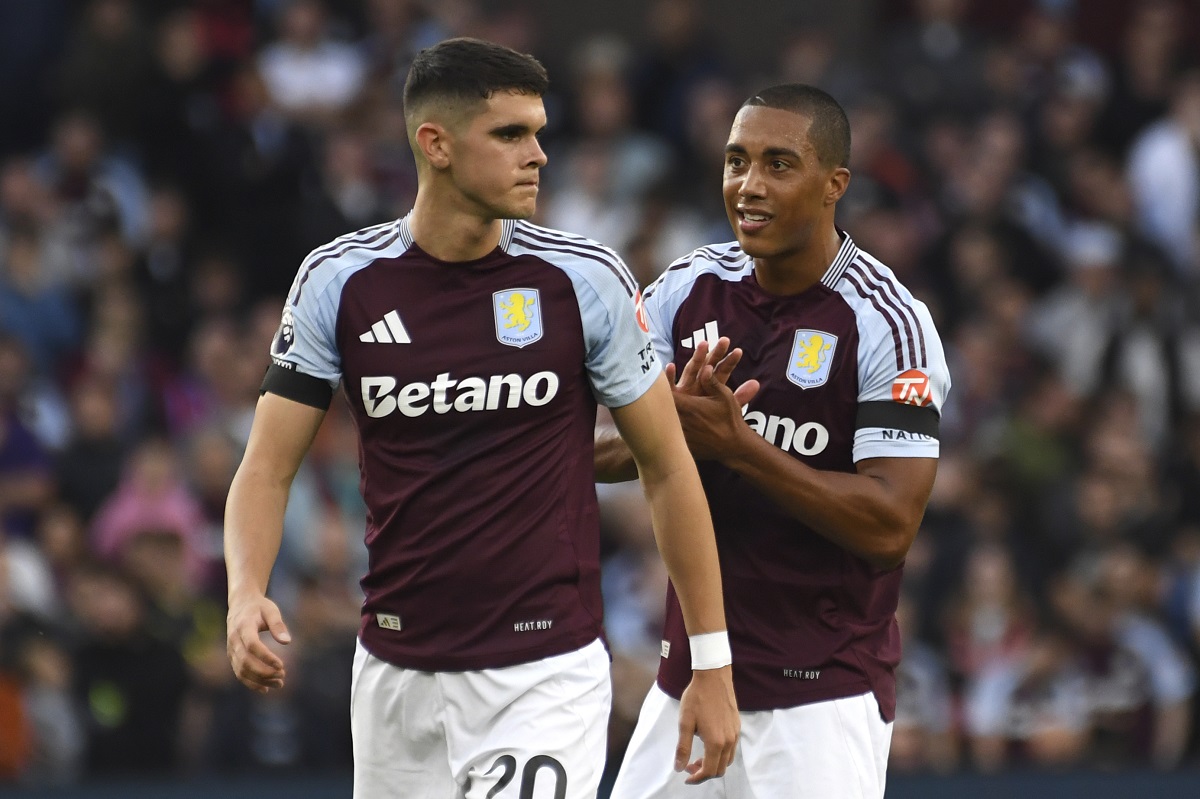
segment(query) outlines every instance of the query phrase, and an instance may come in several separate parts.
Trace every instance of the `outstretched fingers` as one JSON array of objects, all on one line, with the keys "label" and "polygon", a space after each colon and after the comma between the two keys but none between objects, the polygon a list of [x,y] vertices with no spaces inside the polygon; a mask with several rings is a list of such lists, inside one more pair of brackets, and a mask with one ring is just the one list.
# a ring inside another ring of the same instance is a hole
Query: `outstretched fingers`
[{"label": "outstretched fingers", "polygon": [[709,347],[708,341],[703,341],[696,342],[694,352],[685,365],[675,385],[677,390],[686,391],[692,391],[695,385],[702,368],[707,362]]},{"label": "outstretched fingers", "polygon": [[727,384],[732,373],[742,358],[743,352],[740,348],[735,348],[717,360],[715,350],[712,358],[710,358],[710,362],[715,360],[715,364],[713,378],[723,384]]}]

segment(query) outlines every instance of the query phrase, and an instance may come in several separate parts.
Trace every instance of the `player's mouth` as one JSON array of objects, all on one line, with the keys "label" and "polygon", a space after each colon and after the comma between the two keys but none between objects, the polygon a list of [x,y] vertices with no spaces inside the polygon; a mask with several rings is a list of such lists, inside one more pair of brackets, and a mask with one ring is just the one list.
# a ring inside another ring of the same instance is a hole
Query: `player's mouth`
[{"label": "player's mouth", "polygon": [[754,209],[738,208],[737,211],[739,229],[746,233],[754,233],[764,228],[773,218],[773,216],[759,209]]}]

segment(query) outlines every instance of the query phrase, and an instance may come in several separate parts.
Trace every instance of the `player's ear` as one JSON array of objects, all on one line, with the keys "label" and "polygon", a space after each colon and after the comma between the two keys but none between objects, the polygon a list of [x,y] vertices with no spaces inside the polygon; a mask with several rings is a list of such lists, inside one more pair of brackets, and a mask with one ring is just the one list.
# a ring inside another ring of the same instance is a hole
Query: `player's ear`
[{"label": "player's ear", "polygon": [[418,149],[427,162],[437,169],[445,169],[450,165],[449,134],[445,126],[432,122],[425,122],[418,127],[414,136]]},{"label": "player's ear", "polygon": [[837,203],[845,193],[849,185],[851,174],[847,168],[843,167],[837,167],[831,174],[828,181],[825,201],[827,205],[832,205]]}]

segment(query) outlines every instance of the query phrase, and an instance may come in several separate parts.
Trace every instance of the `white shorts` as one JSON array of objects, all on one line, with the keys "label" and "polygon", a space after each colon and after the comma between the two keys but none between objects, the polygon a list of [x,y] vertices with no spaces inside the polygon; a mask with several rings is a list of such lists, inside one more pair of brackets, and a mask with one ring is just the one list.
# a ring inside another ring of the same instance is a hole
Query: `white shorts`
[{"label": "white shorts", "polygon": [[[873,693],[784,709],[741,712],[741,735],[734,760],[724,776],[695,786],[685,784],[687,773],[673,770],[674,749],[677,743],[679,703],[654,685],[647,696],[611,794],[611,799],[883,799],[892,725],[883,720]],[[698,758],[703,746],[698,737],[693,744],[692,761]]]},{"label": "white shorts", "polygon": [[511,667],[465,672],[426,672],[396,667],[369,654],[359,642],[354,661],[351,707],[354,762],[354,799],[594,799],[604,767],[611,696],[608,653],[598,640],[577,651]]}]

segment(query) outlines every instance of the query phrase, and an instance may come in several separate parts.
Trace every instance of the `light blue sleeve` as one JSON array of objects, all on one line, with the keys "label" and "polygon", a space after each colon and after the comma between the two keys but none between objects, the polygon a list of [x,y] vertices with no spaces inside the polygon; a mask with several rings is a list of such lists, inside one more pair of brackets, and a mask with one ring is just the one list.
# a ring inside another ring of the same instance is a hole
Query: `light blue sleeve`
[{"label": "light blue sleeve", "polygon": [[[927,307],[919,301],[912,300],[912,310],[915,321],[920,327],[927,354],[927,365],[905,370],[897,367],[896,349],[886,324],[860,315],[860,343],[859,356],[860,371],[859,402],[891,401],[931,408],[939,415],[950,389],[951,381],[941,341]],[[874,427],[863,427],[856,431],[853,452],[854,461],[879,457],[939,457],[940,447],[938,439],[924,436],[897,436],[896,431]]]},{"label": "light blue sleeve", "polygon": [[[625,284],[615,271],[606,270],[584,271],[569,270],[579,304],[585,341],[586,365],[593,391],[598,401],[608,407],[622,407],[641,397],[658,377],[662,370],[642,307],[640,291],[631,297]],[[617,263],[629,285],[636,285],[623,263]]]},{"label": "light blue sleeve", "polygon": [[336,391],[341,379],[341,358],[336,343],[335,327],[343,279],[333,280],[304,280],[308,273],[303,266],[285,304],[280,327],[272,344],[272,360],[277,365],[306,375],[324,380]]},{"label": "light blue sleeve", "polygon": [[675,352],[672,338],[673,320],[679,304],[672,291],[673,282],[669,280],[670,272],[665,272],[647,289],[644,301],[644,307],[655,349],[656,354],[663,368],[674,360]]}]

